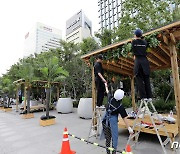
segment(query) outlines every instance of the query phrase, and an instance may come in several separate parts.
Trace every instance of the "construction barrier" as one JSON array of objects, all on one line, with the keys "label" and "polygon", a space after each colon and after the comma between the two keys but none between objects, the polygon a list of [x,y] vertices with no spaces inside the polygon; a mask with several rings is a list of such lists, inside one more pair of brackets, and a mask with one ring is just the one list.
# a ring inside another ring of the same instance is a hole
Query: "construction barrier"
[{"label": "construction barrier", "polygon": [[126,151],[120,151],[115,149],[111,147],[107,147],[102,145],[100,145],[97,143],[92,142],[82,138],[76,136],[69,133],[68,134],[68,135],[81,141],[94,145],[102,148],[107,149],[111,151],[116,151],[117,153],[126,154],[124,152]]}]

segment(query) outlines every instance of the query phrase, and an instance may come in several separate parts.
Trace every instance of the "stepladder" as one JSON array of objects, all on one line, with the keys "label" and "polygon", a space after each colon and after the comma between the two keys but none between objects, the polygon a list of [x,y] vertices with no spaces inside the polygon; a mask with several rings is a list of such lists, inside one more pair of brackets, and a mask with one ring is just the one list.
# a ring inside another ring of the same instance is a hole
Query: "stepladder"
[{"label": "stepladder", "polygon": [[96,137],[96,140],[100,134],[100,130],[102,129],[102,114],[104,113],[102,113],[105,109],[105,107],[100,107],[96,106],[93,111],[92,119],[90,129],[88,136],[88,140],[87,138],[88,142],[91,137]]},{"label": "stepladder", "polygon": [[[159,114],[157,112],[154,105],[153,104],[152,99],[141,99],[140,105],[138,110],[137,115],[134,121],[132,129],[134,130],[134,134],[130,134],[127,144],[132,144],[129,142],[133,141],[135,143],[131,146],[135,146],[138,141],[139,136],[142,129],[144,129],[144,127],[149,126],[149,130],[150,129],[155,132],[155,133],[157,136],[161,146],[164,153],[165,154],[167,154],[165,147],[168,143],[172,144],[172,142],[171,138],[170,138],[164,123],[161,118]],[[166,137],[167,138],[163,141],[160,135],[160,131],[164,133]],[[148,123],[144,122],[144,120],[146,116],[148,116],[150,120]]]}]

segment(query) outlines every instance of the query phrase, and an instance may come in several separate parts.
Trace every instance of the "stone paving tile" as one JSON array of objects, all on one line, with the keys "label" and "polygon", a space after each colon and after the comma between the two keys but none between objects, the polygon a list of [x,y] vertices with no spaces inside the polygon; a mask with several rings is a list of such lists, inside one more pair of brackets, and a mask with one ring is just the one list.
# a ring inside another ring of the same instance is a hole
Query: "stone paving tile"
[{"label": "stone paving tile", "polygon": [[[18,112],[13,111],[7,112],[0,111],[0,154],[56,154],[60,152],[62,141],[64,127],[67,127],[69,132],[79,137],[87,139],[90,127],[91,122],[90,118],[89,120],[82,119],[78,117],[76,108],[74,112],[69,114],[59,114],[55,111],[50,111],[51,115],[56,115],[56,124],[51,126],[45,127],[41,127],[39,124],[39,118],[46,113],[41,112],[35,113],[34,112],[35,118],[29,119],[22,119]],[[135,149],[133,147],[133,154],[161,154],[162,152],[159,142],[156,136],[142,133],[140,136],[139,141]],[[80,141],[69,136],[70,143],[71,149],[76,151],[79,154],[104,154],[106,153],[105,149],[97,147],[93,145],[84,143],[85,142]],[[127,142],[128,136],[128,131],[120,128],[119,133],[119,137],[118,150],[123,150]],[[96,142],[102,145],[104,145],[105,140],[101,140],[94,138],[89,139],[93,142]],[[167,147],[167,154],[179,154],[179,151],[174,152]]]}]

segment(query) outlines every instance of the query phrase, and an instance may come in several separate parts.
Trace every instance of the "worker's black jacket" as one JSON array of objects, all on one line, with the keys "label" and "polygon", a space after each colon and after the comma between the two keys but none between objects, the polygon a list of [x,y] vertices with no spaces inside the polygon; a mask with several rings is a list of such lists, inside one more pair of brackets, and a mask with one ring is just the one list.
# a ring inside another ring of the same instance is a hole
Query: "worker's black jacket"
[{"label": "worker's black jacket", "polygon": [[132,43],[132,51],[136,58],[135,57],[134,70],[134,74],[137,75],[140,69],[140,67],[142,68],[143,72],[145,75],[149,75],[150,73],[149,61],[148,60],[146,56],[147,56],[147,54],[146,50],[148,46],[148,44],[145,40],[141,39],[135,39],[137,40],[133,40]]}]

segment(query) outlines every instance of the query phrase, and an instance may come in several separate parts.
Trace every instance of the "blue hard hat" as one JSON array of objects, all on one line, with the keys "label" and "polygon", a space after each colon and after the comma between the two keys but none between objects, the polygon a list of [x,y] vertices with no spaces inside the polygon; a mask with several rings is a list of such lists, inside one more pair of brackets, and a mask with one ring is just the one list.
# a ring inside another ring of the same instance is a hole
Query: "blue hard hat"
[{"label": "blue hard hat", "polygon": [[141,29],[136,29],[134,33],[137,37],[141,37],[143,32],[142,31]]}]

